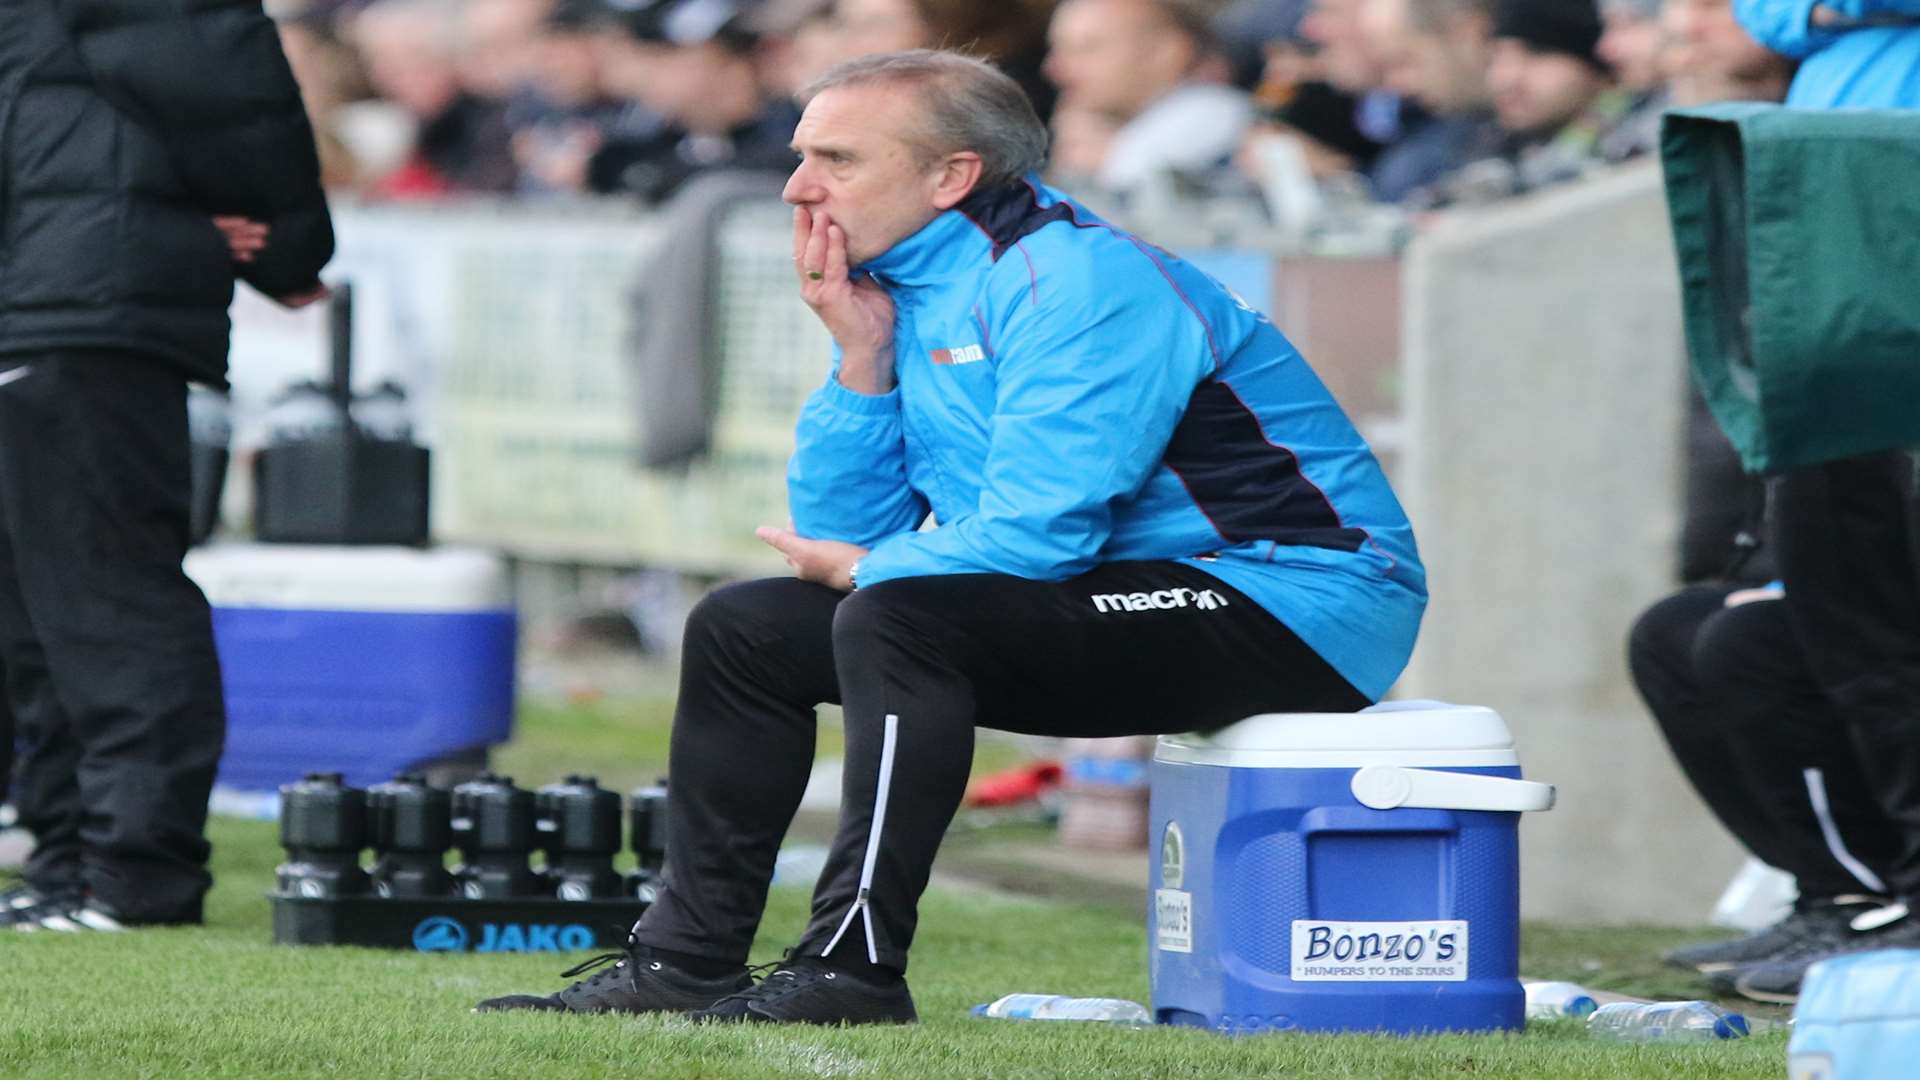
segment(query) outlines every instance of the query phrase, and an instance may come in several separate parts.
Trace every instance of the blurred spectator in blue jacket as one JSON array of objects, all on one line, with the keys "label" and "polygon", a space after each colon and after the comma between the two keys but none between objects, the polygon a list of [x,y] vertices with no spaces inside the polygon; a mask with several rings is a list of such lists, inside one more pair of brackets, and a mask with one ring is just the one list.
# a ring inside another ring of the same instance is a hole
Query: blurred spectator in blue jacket
[{"label": "blurred spectator in blue jacket", "polygon": [[1422,208],[1449,200],[1435,193],[1464,167],[1497,156],[1505,139],[1494,115],[1486,78],[1491,56],[1493,17],[1491,0],[1365,0],[1359,14],[1361,32],[1380,64],[1386,86],[1419,102],[1435,119],[1408,137],[1405,153],[1417,156],[1423,166],[1419,171],[1432,179],[1400,200]]}]

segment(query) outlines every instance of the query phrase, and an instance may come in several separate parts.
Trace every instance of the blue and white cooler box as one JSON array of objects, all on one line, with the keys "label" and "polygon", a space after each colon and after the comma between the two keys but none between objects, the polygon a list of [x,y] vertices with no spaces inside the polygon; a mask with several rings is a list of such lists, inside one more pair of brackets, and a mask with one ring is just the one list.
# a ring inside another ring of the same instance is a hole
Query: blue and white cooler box
[{"label": "blue and white cooler box", "polygon": [[230,725],[218,783],[227,788],[269,791],[310,771],[339,771],[355,787],[385,781],[400,771],[483,750],[509,738],[513,716],[517,622],[503,559],[490,552],[459,548],[348,547],[233,543],[194,550],[185,567],[209,597]]},{"label": "blue and white cooler box", "polygon": [[1150,972],[1156,1021],[1238,1034],[1274,1031],[1482,1031],[1523,1027],[1524,993],[1518,978],[1518,823],[1520,811],[1551,809],[1554,788],[1522,779],[1510,732],[1499,714],[1486,708],[1417,701],[1388,703],[1357,714],[1291,714],[1254,717],[1215,732],[1162,737],[1151,768],[1152,895],[1149,917]]}]

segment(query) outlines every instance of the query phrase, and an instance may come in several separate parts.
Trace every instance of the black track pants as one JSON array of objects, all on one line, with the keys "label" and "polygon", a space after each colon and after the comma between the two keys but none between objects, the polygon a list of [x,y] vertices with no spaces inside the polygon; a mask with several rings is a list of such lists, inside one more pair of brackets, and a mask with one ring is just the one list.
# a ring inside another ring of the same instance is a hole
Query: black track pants
[{"label": "black track pants", "polygon": [[962,798],[972,759],[975,727],[1079,737],[1157,734],[1218,727],[1263,711],[1355,711],[1369,702],[1273,617],[1237,591],[1190,567],[1171,563],[1114,563],[1069,581],[1048,583],[993,574],[891,580],[848,595],[786,578],[720,588],[698,605],[688,621],[670,759],[670,835],[661,897],[635,927],[641,943],[733,962],[744,962],[761,917],[778,847],[798,807],[814,760],[816,704],[839,701],[846,715],[846,759],[839,828],[814,895],[812,919],[799,944],[802,954],[864,952],[875,962],[904,971],[923,892],[939,843]]},{"label": "black track pants", "polygon": [[197,918],[207,885],[206,803],[224,738],[223,699],[207,601],[180,567],[188,541],[189,464],[184,379],[151,358],[110,351],[65,351],[0,357],[0,665],[5,667],[27,749],[14,795],[27,823],[44,843],[28,873],[41,881],[74,871],[95,895],[135,921]]},{"label": "black track pants", "polygon": [[1814,677],[1782,601],[1769,599],[1726,608],[1724,601],[1734,586],[1697,586],[1660,601],[1640,617],[1630,637],[1629,658],[1634,680],[1687,778],[1723,825],[1758,859],[1796,876],[1803,901],[1890,890],[1884,878],[1901,849],[1901,835],[1882,813],[1843,716]]},{"label": "black track pants", "polygon": [[1815,678],[1844,716],[1882,814],[1901,835],[1901,849],[1888,869],[1888,885],[1898,897],[1920,904],[1920,534],[1915,525],[1915,457],[1901,452],[1862,457],[1787,473],[1774,482],[1773,503],[1778,565],[1787,590],[1785,605]]}]

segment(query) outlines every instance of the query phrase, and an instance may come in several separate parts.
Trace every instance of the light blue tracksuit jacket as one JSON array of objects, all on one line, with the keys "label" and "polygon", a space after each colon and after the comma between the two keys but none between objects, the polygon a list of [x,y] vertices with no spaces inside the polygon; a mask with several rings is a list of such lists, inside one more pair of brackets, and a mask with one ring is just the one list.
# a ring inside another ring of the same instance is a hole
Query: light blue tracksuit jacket
[{"label": "light blue tracksuit jacket", "polygon": [[[1920,108],[1920,0],[1734,0],[1736,17],[1747,32],[1768,49],[1801,62],[1785,102],[1787,106],[1815,109],[1854,108]],[[1817,2],[1847,18],[1854,27],[1842,30],[1814,28],[1810,18]]]},{"label": "light blue tracksuit jacket", "polygon": [[[871,547],[856,569],[860,587],[912,576],[983,573],[1062,581],[1114,560],[1179,560],[1221,579],[1271,612],[1366,696],[1382,696],[1407,663],[1427,599],[1413,533],[1373,454],[1298,352],[1268,321],[1202,272],[1091,215],[1053,190],[1030,182],[980,191],[864,267],[895,301],[896,389],[882,397],[855,393],[831,377],[803,408],[788,477],[792,516],[799,534]],[[938,526],[919,530],[930,511]]]}]

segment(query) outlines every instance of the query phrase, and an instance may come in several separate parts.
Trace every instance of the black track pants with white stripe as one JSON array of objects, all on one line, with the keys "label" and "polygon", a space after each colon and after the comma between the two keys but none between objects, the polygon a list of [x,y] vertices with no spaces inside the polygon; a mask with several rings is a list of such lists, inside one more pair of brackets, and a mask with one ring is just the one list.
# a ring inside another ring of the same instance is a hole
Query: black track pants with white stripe
[{"label": "black track pants with white stripe", "polygon": [[1840,710],[1881,812],[1903,841],[1886,874],[1889,889],[1912,906],[1920,906],[1920,474],[1920,456],[1897,452],[1864,456],[1788,472],[1773,481],[1772,502],[1778,566],[1786,587],[1785,607],[1815,679]]},{"label": "black track pants with white stripe", "polygon": [[814,895],[812,918],[798,946],[803,955],[865,953],[870,961],[905,971],[917,910],[940,841],[962,798],[972,759],[975,726],[1076,738],[1156,734],[1217,727],[1263,711],[1355,711],[1369,702],[1276,619],[1219,580],[1180,563],[1112,563],[1065,582],[1037,582],[995,574],[893,580],[848,594],[785,578],[722,587],[689,616],[670,758],[670,835],[661,897],[634,928],[641,943],[733,962],[744,961],[760,920],[779,844],[797,809],[814,759],[816,704],[838,701],[845,712],[846,758],[839,827]]},{"label": "black track pants with white stripe", "polygon": [[1879,806],[1860,753],[1849,737],[1844,711],[1823,692],[1781,600],[1760,600],[1727,607],[1725,601],[1736,585],[1690,587],[1653,605],[1636,623],[1628,643],[1632,676],[1686,777],[1723,825],[1757,858],[1796,877],[1803,901],[1830,899],[1842,894],[1888,894],[1887,875],[1903,847],[1901,834]]}]

